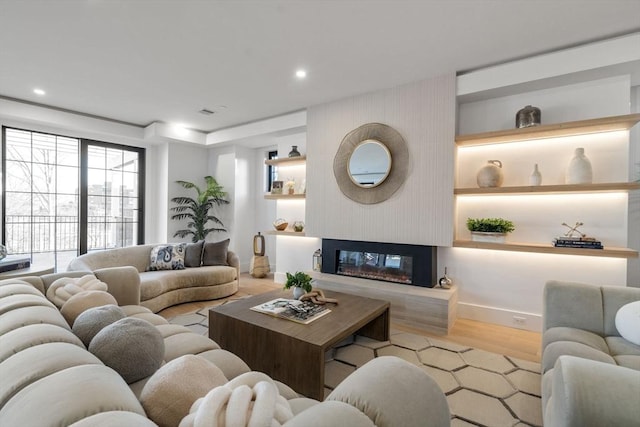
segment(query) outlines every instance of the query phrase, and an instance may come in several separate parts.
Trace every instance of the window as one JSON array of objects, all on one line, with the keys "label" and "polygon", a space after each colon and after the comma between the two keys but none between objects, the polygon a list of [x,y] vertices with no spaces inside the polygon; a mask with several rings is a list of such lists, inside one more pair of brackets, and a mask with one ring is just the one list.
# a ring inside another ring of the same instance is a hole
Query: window
[{"label": "window", "polygon": [[[275,181],[277,177],[277,167],[272,165],[268,165],[267,172],[267,186],[266,191],[268,194],[271,190],[272,185],[273,181]],[[269,151],[267,155],[269,160],[278,158],[278,154],[277,150],[273,150],[275,151]]]},{"label": "window", "polygon": [[54,264],[57,272],[65,270],[70,260],[79,254],[94,250],[134,245],[143,242],[143,227],[144,149],[57,135],[3,127],[2,157],[3,161],[2,189],[2,240],[10,253],[30,255],[34,264]]}]

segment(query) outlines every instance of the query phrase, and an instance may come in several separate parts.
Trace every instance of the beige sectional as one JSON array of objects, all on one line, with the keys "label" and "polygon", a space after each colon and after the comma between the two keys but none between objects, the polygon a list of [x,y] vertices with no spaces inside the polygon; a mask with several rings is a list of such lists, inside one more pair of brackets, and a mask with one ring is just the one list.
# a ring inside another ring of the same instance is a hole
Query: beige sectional
[{"label": "beige sectional", "polygon": [[[636,427],[640,425],[640,346],[628,341],[622,337],[616,326],[616,315],[621,307],[640,300],[640,288],[615,286],[596,286],[574,282],[548,281],[544,291],[544,317],[542,345],[542,407],[545,426],[579,426],[583,427],[596,426]],[[640,326],[640,318],[636,318],[636,331]]]},{"label": "beige sectional", "polygon": [[93,252],[82,255],[71,261],[68,267],[68,271],[94,271],[126,266],[133,266],[139,273],[140,304],[154,312],[158,312],[165,308],[178,304],[194,301],[222,298],[233,294],[238,291],[239,275],[239,259],[233,251],[227,251],[227,265],[188,267],[182,270],[171,270],[149,271],[151,250],[158,245],[148,244]]},{"label": "beige sectional", "polygon": [[[87,350],[82,341],[74,334],[57,307],[45,297],[47,288],[60,277],[82,277],[88,272],[72,272],[0,281],[0,406],[0,426],[96,426],[219,425],[206,410],[211,401],[204,398],[199,407],[187,401],[191,414],[167,424],[149,414],[174,410],[172,402],[153,407],[148,390],[164,380],[160,371],[185,360],[197,360],[209,369],[219,370],[229,385],[243,381],[246,376],[263,374],[255,373],[238,357],[220,348],[215,342],[184,327],[170,324],[163,318],[140,306],[126,305],[132,297],[131,289],[107,282],[109,289],[127,318],[143,319],[148,328],[156,328],[164,341],[164,362],[155,374],[128,385],[120,375]],[[420,369],[396,357],[379,357],[360,368],[340,384],[322,403],[299,396],[284,384],[272,382],[280,397],[291,411],[289,420],[282,425],[289,427],[338,426],[449,426],[450,415],[445,397],[433,379]],[[185,399],[181,390],[189,392],[203,376],[192,372],[188,378],[178,377],[164,387],[174,388],[178,400]],[[102,276],[101,280],[115,278],[119,280],[138,273],[132,268],[126,268],[115,275]],[[214,388],[206,396],[217,393]]]}]

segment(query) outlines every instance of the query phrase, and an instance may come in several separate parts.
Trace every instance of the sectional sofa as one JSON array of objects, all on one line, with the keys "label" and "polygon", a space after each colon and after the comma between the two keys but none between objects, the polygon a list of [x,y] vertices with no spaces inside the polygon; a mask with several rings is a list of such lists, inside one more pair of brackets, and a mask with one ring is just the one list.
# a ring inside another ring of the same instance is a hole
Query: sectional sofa
[{"label": "sectional sofa", "polygon": [[[138,272],[132,266],[95,271],[95,276],[87,272],[71,272],[0,281],[0,426],[153,426],[276,425],[308,427],[348,425],[352,427],[393,426],[450,426],[450,415],[445,396],[433,379],[420,369],[398,358],[384,357],[377,358],[355,371],[321,402],[299,396],[287,386],[254,371],[235,355],[220,348],[215,342],[184,327],[171,324],[148,309],[135,304],[139,290],[130,288]],[[87,321],[114,311],[122,312],[125,317],[112,324],[96,329],[88,345],[84,328],[96,326]],[[157,369],[144,378],[135,377],[151,358],[152,348],[162,348]],[[54,295],[56,303],[60,295],[64,296],[61,310],[44,295]],[[113,304],[88,307],[89,302],[113,300]],[[136,335],[128,332],[134,327],[147,333]],[[158,337],[155,347],[148,345],[152,336]],[[242,398],[250,400],[252,405],[241,406]],[[105,291],[97,290],[101,282]]]},{"label": "sectional sofa", "polygon": [[[640,341],[640,288],[615,286],[595,286],[572,282],[550,281],[545,284],[544,297],[542,360],[542,404],[544,425],[549,427],[562,426],[597,426],[636,427],[640,425]],[[624,338],[623,334],[634,340],[636,344]]]},{"label": "sectional sofa", "polygon": [[184,244],[184,269],[161,269],[151,270],[151,256],[154,248],[175,246],[178,244],[151,244],[105,250],[88,253],[73,259],[68,266],[67,271],[92,271],[127,266],[132,266],[139,272],[130,285],[140,288],[140,305],[156,313],[167,307],[187,302],[222,298],[237,293],[239,282],[239,260],[235,252],[227,250],[229,240],[220,242],[207,242],[201,241],[194,244]]}]

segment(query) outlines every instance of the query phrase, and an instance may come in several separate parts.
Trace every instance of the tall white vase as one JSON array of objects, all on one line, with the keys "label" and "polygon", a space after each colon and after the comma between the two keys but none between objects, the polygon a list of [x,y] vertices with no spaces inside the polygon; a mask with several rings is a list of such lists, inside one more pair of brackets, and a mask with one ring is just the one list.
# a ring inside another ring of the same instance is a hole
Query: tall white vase
[{"label": "tall white vase", "polygon": [[584,153],[584,148],[576,148],[574,156],[570,162],[566,174],[566,184],[590,184],[593,180],[593,176],[591,163]]},{"label": "tall white vase", "polygon": [[540,172],[539,171],[538,164],[534,164],[534,169],[532,173],[529,178],[529,185],[532,186],[540,186],[542,182],[542,177]]}]

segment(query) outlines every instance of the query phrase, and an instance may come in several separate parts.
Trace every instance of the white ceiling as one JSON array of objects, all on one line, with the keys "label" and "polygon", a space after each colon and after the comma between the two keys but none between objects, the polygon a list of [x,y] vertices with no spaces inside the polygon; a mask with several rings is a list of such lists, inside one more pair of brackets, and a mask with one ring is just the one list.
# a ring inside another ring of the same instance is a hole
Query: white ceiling
[{"label": "white ceiling", "polygon": [[[219,1],[189,0],[0,0],[0,96],[146,126],[155,121],[181,124],[206,132],[306,108],[305,107],[451,72],[467,70],[636,31],[640,28],[640,0],[378,0]],[[309,76],[303,81],[295,80],[294,71],[305,67]],[[42,98],[31,92],[36,86],[48,91]],[[211,117],[197,113],[203,107],[216,112]]]}]

